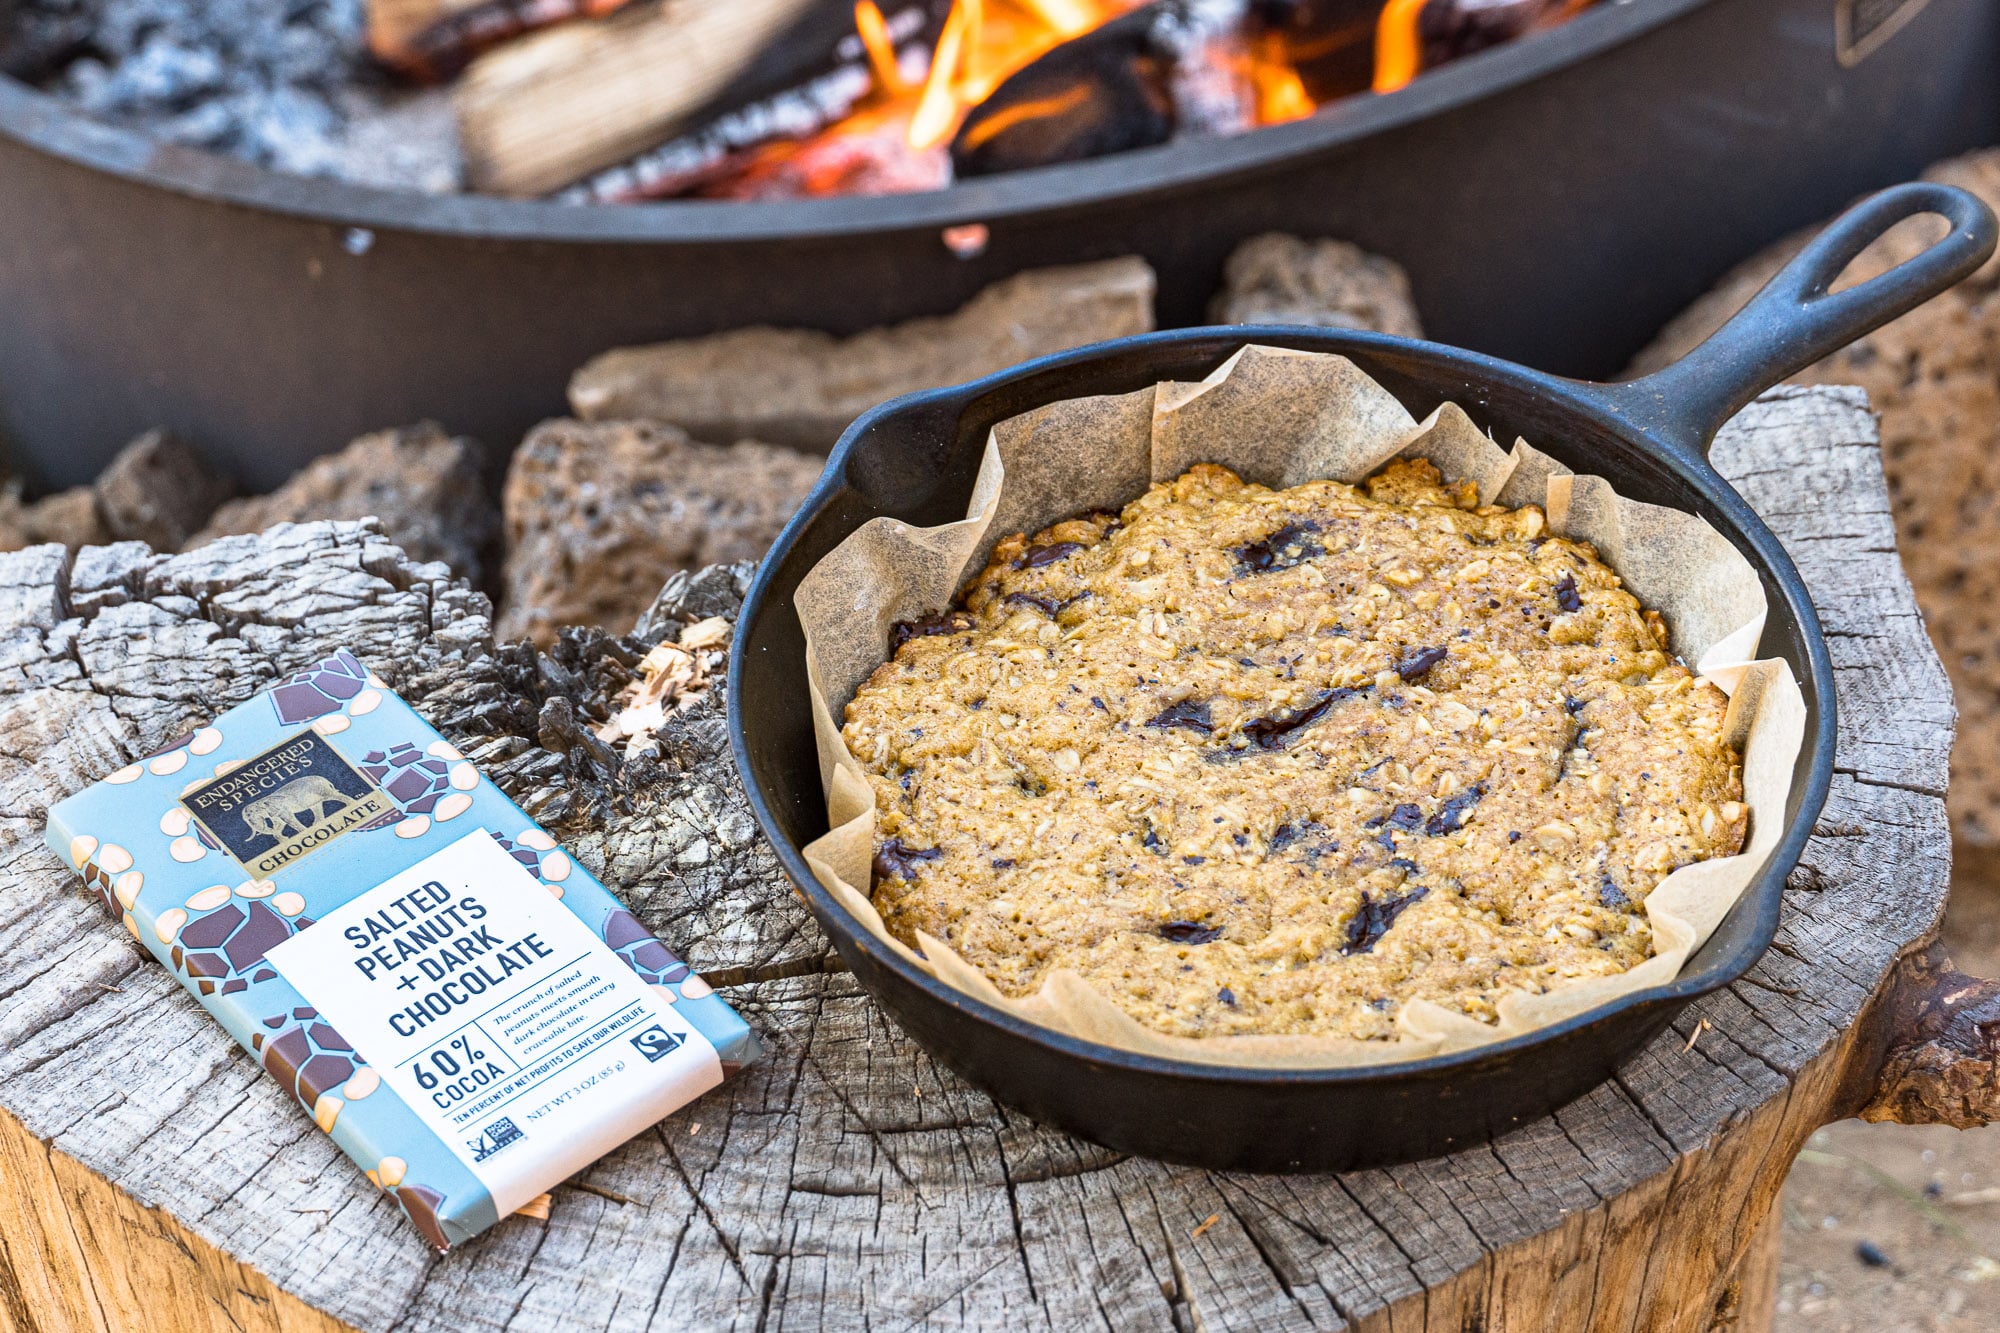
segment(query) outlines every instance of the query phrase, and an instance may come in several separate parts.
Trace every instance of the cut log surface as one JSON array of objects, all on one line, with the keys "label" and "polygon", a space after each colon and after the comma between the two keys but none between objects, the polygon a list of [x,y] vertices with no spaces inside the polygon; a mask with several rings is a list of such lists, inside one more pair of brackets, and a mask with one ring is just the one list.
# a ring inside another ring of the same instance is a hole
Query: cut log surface
[{"label": "cut log surface", "polygon": [[[571,634],[547,657],[493,645],[486,604],[357,524],[288,526],[166,558],[134,546],[0,555],[0,1108],[0,1328],[130,1327],[135,1301],[160,1301],[148,1327],[311,1327],[319,1313],[363,1329],[860,1329],[865,1327],[1483,1330],[1758,1328],[1768,1317],[1775,1268],[1772,1205],[1795,1152],[1814,1129],[1872,1102],[1884,1063],[1950,1084],[1953,1043],[1979,1045],[1912,987],[1932,985],[1949,858],[1943,798],[1953,705],[1897,560],[1872,419],[1858,390],[1775,390],[1729,425],[1715,457],[1792,550],[1821,606],[1840,685],[1840,754],[1832,796],[1789,890],[1776,946],[1744,980],[1697,1004],[1608,1084],[1494,1144],[1392,1169],[1294,1178],[1213,1173],[1120,1156],[1008,1112],[928,1059],[861,993],[787,889],[730,779],[717,701],[677,718],[655,758],[620,764],[589,733],[590,720],[645,640],[735,605],[743,568],[679,578],[631,640]],[[46,805],[340,644],[366,658],[726,992],[770,1042],[768,1058],[555,1191],[547,1222],[518,1217],[441,1259],[84,893],[39,840]],[[1893,1025],[1904,1014],[1931,1014],[1903,1041]],[[1926,1096],[1889,1094],[1907,1112]]]}]

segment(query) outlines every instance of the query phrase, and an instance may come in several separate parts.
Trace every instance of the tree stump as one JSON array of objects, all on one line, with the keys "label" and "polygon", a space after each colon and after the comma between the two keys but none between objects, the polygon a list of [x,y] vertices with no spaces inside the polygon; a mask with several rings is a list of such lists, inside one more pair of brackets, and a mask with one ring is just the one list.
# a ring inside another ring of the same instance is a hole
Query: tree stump
[{"label": "tree stump", "polygon": [[[1855,1113],[1970,1124],[1995,1114],[1996,990],[1950,973],[1934,946],[1950,864],[1943,797],[1954,710],[1896,556],[1872,418],[1858,390],[1774,390],[1729,425],[1716,458],[1791,549],[1820,602],[1840,685],[1840,753],[1832,797],[1789,888],[1777,944],[1745,980],[1697,1005],[1608,1084],[1495,1144],[1393,1169],[1292,1178],[1213,1173],[1125,1157],[1027,1121],[933,1064],[858,990],[783,882],[732,780],[718,698],[676,717],[657,760],[620,761],[589,730],[636,655],[677,621],[730,610],[741,593],[742,567],[676,579],[633,638],[572,631],[548,657],[493,643],[484,599],[450,585],[443,565],[414,565],[366,524],[289,526],[167,558],[127,544],[65,558],[47,546],[0,558],[0,1208],[14,1221],[0,1228],[0,1328],[325,1329],[886,1327],[1465,1330],[1762,1328],[1776,1282],[1774,1201],[1796,1150],[1820,1124]],[[555,1191],[547,1220],[517,1217],[445,1258],[430,1254],[395,1211],[85,894],[39,840],[46,805],[338,645],[360,653],[618,891],[770,1039],[765,1060]]]}]

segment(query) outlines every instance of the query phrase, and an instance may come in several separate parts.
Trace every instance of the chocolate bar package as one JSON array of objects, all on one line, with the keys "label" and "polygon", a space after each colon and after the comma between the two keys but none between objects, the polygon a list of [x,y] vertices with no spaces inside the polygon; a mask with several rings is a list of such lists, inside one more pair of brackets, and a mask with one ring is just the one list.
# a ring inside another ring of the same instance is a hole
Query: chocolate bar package
[{"label": "chocolate bar package", "polygon": [[350,653],[341,651],[51,809],[46,838],[126,927],[263,1066],[439,1249],[467,1240],[729,1076],[760,1049],[748,1026],[581,866]]}]

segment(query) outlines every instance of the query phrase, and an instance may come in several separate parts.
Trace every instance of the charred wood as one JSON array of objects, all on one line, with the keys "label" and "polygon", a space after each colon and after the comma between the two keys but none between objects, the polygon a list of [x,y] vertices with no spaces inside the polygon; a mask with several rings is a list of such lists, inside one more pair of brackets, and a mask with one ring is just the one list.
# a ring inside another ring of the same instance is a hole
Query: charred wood
[{"label": "charred wood", "polygon": [[966,116],[951,144],[953,173],[969,177],[1091,158],[1166,142],[1174,134],[1176,119],[1170,81],[1173,69],[1172,25],[1187,14],[1183,0],[1159,0],[1058,46],[1011,75]]},{"label": "charred wood", "polygon": [[86,12],[54,13],[20,5],[18,0],[0,0],[0,74],[31,83],[39,83],[88,50],[92,33],[92,17]]},{"label": "charred wood", "polygon": [[2000,1121],[2000,982],[1972,977],[1955,970],[1936,945],[1905,960],[1889,1003],[1888,1040],[1875,1085],[1858,1113],[1863,1120],[1915,1124],[1944,1124],[1963,1129]]}]

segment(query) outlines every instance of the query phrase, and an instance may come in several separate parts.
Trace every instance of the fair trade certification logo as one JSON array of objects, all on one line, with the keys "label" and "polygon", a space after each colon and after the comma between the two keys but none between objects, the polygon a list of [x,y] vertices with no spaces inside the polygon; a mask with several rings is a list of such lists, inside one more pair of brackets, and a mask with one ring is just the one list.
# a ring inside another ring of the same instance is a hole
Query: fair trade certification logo
[{"label": "fair trade certification logo", "polygon": [[180,802],[211,837],[256,878],[267,878],[281,868],[396,810],[389,797],[347,762],[323,736],[309,730],[287,738],[217,778],[184,794]]}]

